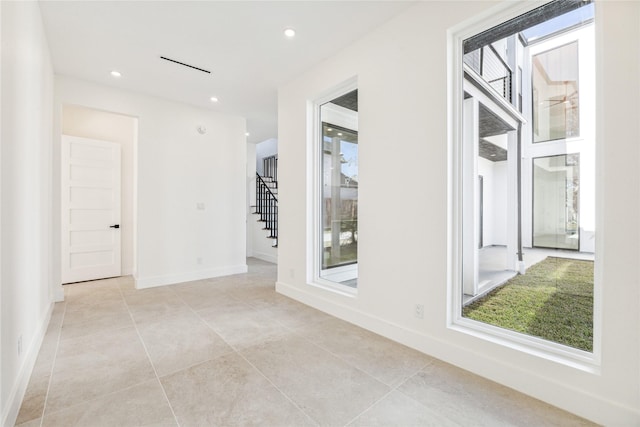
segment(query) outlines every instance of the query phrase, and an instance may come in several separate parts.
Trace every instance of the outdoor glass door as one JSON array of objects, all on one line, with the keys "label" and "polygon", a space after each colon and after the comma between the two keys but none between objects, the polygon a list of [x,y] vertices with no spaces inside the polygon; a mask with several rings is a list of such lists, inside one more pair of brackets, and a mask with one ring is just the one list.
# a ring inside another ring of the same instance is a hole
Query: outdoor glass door
[{"label": "outdoor glass door", "polygon": [[533,159],[533,247],[560,249],[579,250],[579,154],[568,154],[537,158]]}]

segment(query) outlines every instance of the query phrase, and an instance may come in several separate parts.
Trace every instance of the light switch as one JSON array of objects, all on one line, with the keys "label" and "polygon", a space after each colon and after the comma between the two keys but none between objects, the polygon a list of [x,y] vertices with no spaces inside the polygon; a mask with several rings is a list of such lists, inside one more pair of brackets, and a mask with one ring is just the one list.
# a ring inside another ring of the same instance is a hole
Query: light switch
[{"label": "light switch", "polygon": [[198,202],[196,206],[197,210],[205,210],[205,203],[203,202]]}]

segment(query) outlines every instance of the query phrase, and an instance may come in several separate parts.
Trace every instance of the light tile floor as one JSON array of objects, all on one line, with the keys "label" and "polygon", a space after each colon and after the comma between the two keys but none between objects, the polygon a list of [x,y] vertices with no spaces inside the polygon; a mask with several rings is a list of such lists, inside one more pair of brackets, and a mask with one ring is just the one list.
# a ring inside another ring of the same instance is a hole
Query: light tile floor
[{"label": "light tile floor", "polygon": [[56,304],[16,425],[25,426],[138,426],[142,425],[221,426],[316,426],[550,426],[591,425],[587,421],[325,314],[274,292],[276,270],[274,265],[249,258],[249,273],[138,291],[129,276],[65,286],[65,302]]}]

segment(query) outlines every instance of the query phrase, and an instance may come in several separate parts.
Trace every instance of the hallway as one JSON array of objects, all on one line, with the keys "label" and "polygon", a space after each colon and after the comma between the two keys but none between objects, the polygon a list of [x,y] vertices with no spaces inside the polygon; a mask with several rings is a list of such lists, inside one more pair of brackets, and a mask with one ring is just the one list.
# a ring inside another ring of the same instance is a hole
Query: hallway
[{"label": "hallway", "polygon": [[30,426],[238,425],[291,426],[318,425],[402,426],[509,425],[592,425],[583,420],[520,393],[461,370],[275,293],[276,265],[249,258],[249,273],[137,291],[130,276],[65,286],[65,302],[56,304],[16,425]]}]

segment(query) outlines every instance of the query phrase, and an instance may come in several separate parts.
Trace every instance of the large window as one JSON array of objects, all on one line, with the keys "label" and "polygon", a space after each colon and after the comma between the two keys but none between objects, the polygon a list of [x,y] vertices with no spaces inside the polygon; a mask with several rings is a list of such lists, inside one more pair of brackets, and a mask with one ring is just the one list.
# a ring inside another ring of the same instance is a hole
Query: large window
[{"label": "large window", "polygon": [[573,42],[532,56],[533,112],[533,143],[569,138],[579,136],[579,102],[578,69],[578,42]]},{"label": "large window", "polygon": [[322,206],[323,240],[322,270],[357,263],[358,207],[358,136],[357,132],[328,123],[323,123],[323,166],[322,175],[323,201]]},{"label": "large window", "polygon": [[[453,324],[468,329],[553,354],[555,359],[559,354],[590,363],[597,359],[594,342],[597,332],[594,322],[595,198],[595,44],[593,26],[593,5],[588,2],[553,1],[521,16],[510,16],[493,27],[476,26],[466,32],[460,29],[454,68],[458,68],[456,85],[451,88],[455,100],[453,128],[452,241]],[[496,85],[499,75],[490,73],[497,64],[501,65],[502,85]]]},{"label": "large window", "polygon": [[317,266],[317,277],[326,284],[353,289],[357,288],[358,268],[358,188],[359,184],[358,167],[359,142],[358,137],[358,89],[348,91],[325,102],[320,103],[318,111],[318,142],[316,146],[316,164],[318,169],[317,210],[319,214],[315,254]]}]

